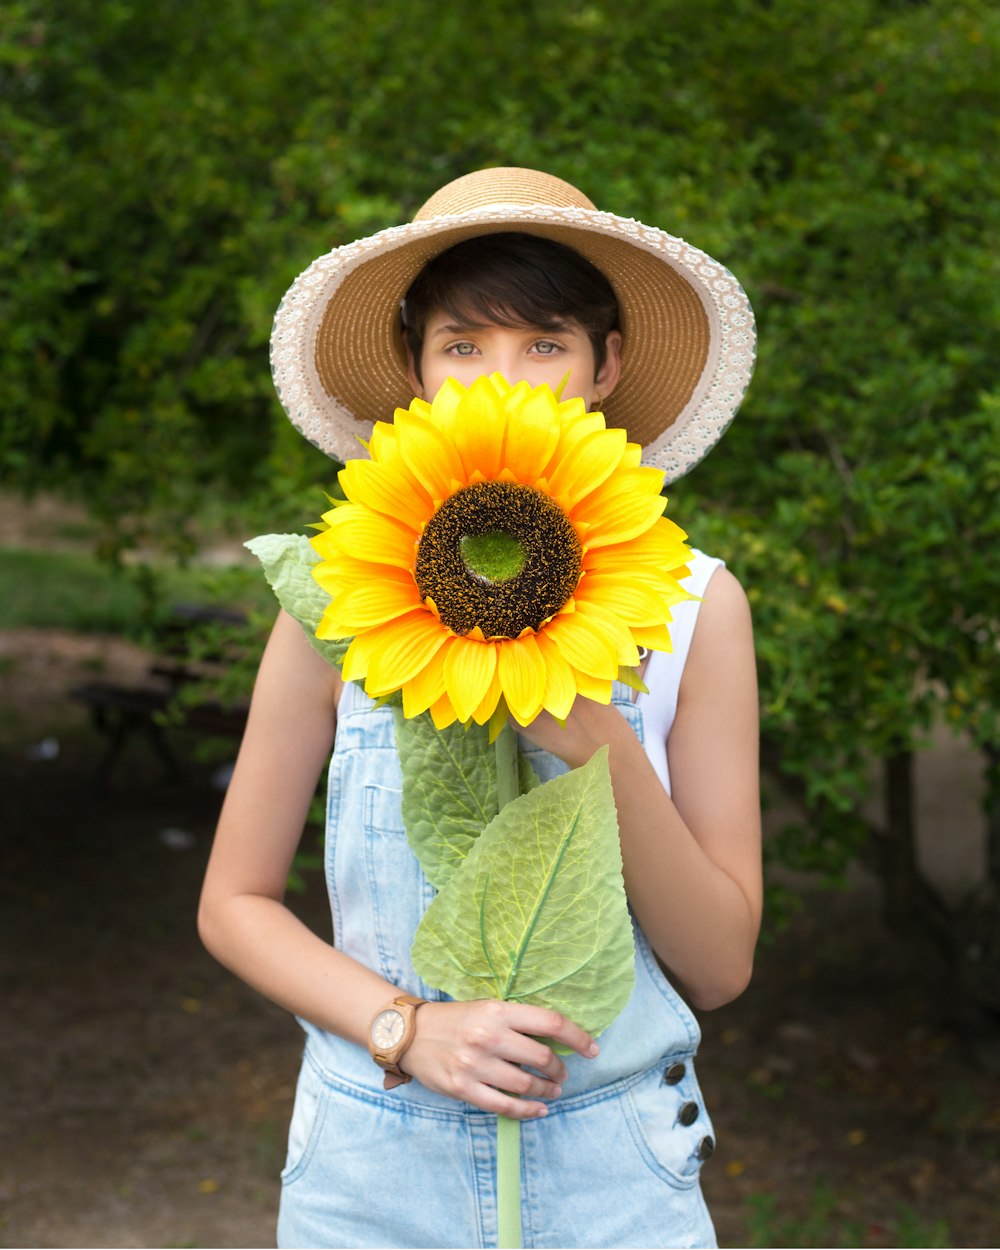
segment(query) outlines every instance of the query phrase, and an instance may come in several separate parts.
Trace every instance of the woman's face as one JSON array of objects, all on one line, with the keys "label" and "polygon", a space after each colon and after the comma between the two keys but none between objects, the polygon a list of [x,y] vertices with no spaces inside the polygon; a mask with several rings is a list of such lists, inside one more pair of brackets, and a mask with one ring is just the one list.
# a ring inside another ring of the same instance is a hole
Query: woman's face
[{"label": "woman's face", "polygon": [[494,324],[458,324],[448,313],[440,312],[427,319],[420,362],[422,382],[410,361],[409,377],[415,393],[431,401],[449,376],[467,386],[480,376],[498,372],[512,385],[523,379],[533,386],[547,384],[556,392],[565,378],[561,399],[582,398],[589,408],[599,408],[612,392],[620,374],[621,334],[616,330],[608,334],[606,359],[595,377],[595,351],[588,335],[576,321],[568,320],[555,330],[535,327],[511,327]]}]

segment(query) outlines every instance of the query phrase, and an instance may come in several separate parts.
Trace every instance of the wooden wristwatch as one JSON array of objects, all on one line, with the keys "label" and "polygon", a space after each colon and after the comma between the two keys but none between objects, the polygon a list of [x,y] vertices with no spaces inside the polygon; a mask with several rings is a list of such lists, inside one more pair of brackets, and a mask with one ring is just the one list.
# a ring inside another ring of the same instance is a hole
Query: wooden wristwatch
[{"label": "wooden wristwatch", "polygon": [[385,1072],[383,1086],[388,1090],[413,1079],[398,1066],[400,1060],[413,1041],[415,1034],[415,1016],[417,1008],[428,1000],[406,994],[400,994],[376,1014],[370,1025],[368,1044],[372,1058]]}]

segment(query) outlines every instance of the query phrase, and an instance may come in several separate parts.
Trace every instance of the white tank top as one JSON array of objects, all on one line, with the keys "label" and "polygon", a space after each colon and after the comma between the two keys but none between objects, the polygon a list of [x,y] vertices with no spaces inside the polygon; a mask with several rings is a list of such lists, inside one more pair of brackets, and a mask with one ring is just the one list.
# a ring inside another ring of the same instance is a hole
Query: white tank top
[{"label": "white tank top", "polygon": [[636,704],[642,715],[645,750],[665,789],[670,793],[670,781],[668,757],[668,739],[675,717],[680,685],[703,596],[711,578],[717,569],[725,566],[723,561],[695,550],[689,563],[690,575],[681,582],[684,588],[700,599],[685,601],[671,609],[672,619],[669,628],[673,648],[672,652],[652,651],[647,662],[644,678],[649,693],[637,695]]}]

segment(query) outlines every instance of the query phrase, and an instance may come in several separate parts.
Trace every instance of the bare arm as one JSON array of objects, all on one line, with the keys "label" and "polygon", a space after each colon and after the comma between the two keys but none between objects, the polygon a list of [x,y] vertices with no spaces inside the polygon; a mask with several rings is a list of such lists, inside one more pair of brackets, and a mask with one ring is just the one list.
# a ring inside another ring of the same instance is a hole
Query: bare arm
[{"label": "bare arm", "polygon": [[[283,904],[287,878],[317,782],[332,750],[340,676],[315,653],[298,622],[281,612],[262,660],[244,739],[221,814],[203,888],[198,921],[205,947],[221,962],[264,995],[297,1014],[364,1047],[372,1018],[400,989],[316,936]],[[550,1036],[586,1055],[593,1039],[555,1013],[521,1005],[485,1002],[428,1004],[417,1011],[417,1035],[402,1064],[432,1089],[520,1119],[546,1113],[544,1104],[531,1099],[556,1097],[566,1069],[561,1059],[533,1036]],[[536,1067],[545,1077],[524,1073],[521,1063]]]},{"label": "bare arm", "polygon": [[575,766],[586,761],[601,744],[608,743],[612,781],[618,810],[627,896],[656,954],[680,982],[693,1004],[702,1009],[717,1007],[739,995],[749,981],[760,921],[762,897],[758,763],[758,702],[749,607],[739,582],[722,568],[709,581],[686,665],[669,746],[673,798],[667,795],[637,738],[615,709],[578,699],[564,732],[551,718],[539,718],[525,735]]}]

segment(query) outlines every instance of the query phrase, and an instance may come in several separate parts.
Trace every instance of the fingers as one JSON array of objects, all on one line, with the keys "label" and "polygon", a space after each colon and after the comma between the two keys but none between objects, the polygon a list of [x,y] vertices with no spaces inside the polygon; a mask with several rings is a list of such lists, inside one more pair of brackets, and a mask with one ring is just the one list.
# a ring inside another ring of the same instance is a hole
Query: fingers
[{"label": "fingers", "polygon": [[509,1027],[519,1031],[560,1043],[585,1058],[594,1058],[599,1052],[599,1047],[592,1037],[581,1028],[557,1012],[524,1004],[496,1004],[509,1010],[510,1014]]},{"label": "fingers", "polygon": [[455,1097],[488,1111],[515,1119],[541,1118],[548,1114],[548,1108],[542,1099],[551,1100],[560,1096],[563,1088],[560,1084],[501,1060],[488,1060],[481,1063],[460,1064],[461,1073],[456,1077],[453,1090],[445,1090]]},{"label": "fingers", "polygon": [[471,1003],[427,1003],[417,1014],[416,1038],[403,1059],[403,1068],[430,1088],[495,1113],[522,1120],[547,1114],[543,1100],[558,1097],[568,1073],[564,1061],[540,1038],[550,1039],[588,1058],[598,1053],[591,1036],[557,1012],[529,1005],[485,1000]]}]

